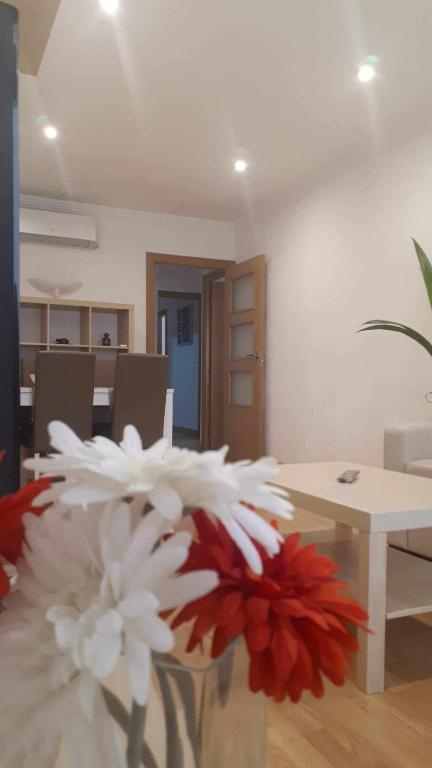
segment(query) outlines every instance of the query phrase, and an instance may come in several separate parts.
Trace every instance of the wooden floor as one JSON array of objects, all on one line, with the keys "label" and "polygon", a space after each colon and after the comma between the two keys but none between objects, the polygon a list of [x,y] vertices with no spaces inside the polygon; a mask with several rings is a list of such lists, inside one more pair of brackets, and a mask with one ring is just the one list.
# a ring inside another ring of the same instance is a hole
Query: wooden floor
[{"label": "wooden floor", "polygon": [[[280,705],[271,703],[269,709],[268,750],[267,768],[432,768],[432,615],[425,615],[418,618],[397,619],[387,623],[386,692],[366,697],[351,681],[340,690],[328,684],[325,697],[319,701],[306,694],[298,705],[287,703]],[[292,523],[283,524],[283,532],[298,530],[306,532],[332,527],[332,523],[314,515],[298,510]]]}]

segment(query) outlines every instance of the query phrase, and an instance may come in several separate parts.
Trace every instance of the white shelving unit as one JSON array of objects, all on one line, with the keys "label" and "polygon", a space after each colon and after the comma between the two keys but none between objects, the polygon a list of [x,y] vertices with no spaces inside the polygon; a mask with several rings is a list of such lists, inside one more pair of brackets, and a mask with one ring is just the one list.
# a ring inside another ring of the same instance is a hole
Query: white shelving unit
[{"label": "white shelving unit", "polygon": [[[37,350],[75,350],[95,352],[102,368],[105,362],[112,360],[117,353],[133,351],[134,305],[52,299],[40,299],[32,297],[21,297],[20,302],[20,338],[21,358],[26,370],[32,369]],[[110,333],[112,346],[101,345],[104,332]],[[67,338],[70,344],[58,344],[56,338]]]}]

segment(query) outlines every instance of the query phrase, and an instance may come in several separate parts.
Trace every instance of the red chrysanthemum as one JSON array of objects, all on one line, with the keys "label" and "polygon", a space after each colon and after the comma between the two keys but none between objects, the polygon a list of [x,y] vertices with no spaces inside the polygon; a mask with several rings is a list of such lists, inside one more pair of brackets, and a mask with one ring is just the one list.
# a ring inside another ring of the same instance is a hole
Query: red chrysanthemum
[{"label": "red chrysanthemum", "polygon": [[219,586],[211,593],[187,605],[174,619],[173,628],[194,619],[193,627],[187,650],[192,651],[212,629],[212,658],[219,656],[233,639],[243,632],[250,657],[249,684],[253,692],[261,691],[281,702],[288,694],[295,703],[306,688],[317,698],[323,694],[322,674],[337,685],[342,685],[351,666],[350,657],[357,649],[357,640],[349,629],[352,624],[365,629],[367,615],[358,602],[344,593],[349,587],[335,578],[338,567],[330,558],[318,554],[315,545],[299,546],[299,534],[292,535],[285,540],[279,553],[272,559],[258,546],[263,562],[263,574],[259,577],[249,569],[241,553],[220,523],[210,521],[203,511],[194,514],[197,535],[182,573],[203,569],[216,569],[220,578]]},{"label": "red chrysanthemum", "polygon": [[[11,563],[15,564],[22,552],[24,537],[23,515],[29,511],[40,516],[46,507],[33,507],[33,501],[40,493],[50,487],[52,481],[47,477],[43,477],[28,484],[15,493],[0,498],[0,555]],[[9,580],[0,563],[0,598],[9,593]]]}]

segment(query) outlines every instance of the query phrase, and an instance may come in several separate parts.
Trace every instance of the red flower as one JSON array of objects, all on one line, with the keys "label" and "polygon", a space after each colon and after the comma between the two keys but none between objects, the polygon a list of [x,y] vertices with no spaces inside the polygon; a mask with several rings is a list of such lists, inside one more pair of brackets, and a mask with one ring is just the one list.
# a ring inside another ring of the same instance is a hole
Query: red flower
[{"label": "red flower", "polygon": [[[15,493],[0,498],[0,555],[11,563],[16,563],[21,554],[24,538],[24,527],[22,519],[25,513],[31,512],[37,515],[42,514],[46,507],[32,507],[33,501],[42,491],[51,486],[51,478],[43,477],[28,484]],[[0,597],[5,596],[9,591],[9,580],[0,563]]]},{"label": "red flower", "polygon": [[366,613],[356,600],[342,593],[349,588],[333,576],[339,568],[330,558],[317,554],[315,545],[299,546],[299,534],[290,535],[282,545],[279,554],[271,558],[258,546],[263,562],[263,574],[259,577],[249,569],[242,555],[221,524],[211,522],[203,511],[194,514],[198,536],[191,546],[189,558],[181,572],[190,572],[204,568],[217,570],[220,578],[219,586],[211,593],[187,605],[174,619],[173,628],[195,619],[187,650],[192,651],[209,631],[213,629],[212,658],[219,656],[233,638],[243,632],[250,657],[249,684],[253,692],[261,691],[281,702],[287,694],[295,702],[299,700],[303,690],[307,689],[318,698],[324,693],[322,674],[338,685],[342,685],[351,666],[350,657],[357,648],[357,642],[348,626],[353,624],[365,629]]}]

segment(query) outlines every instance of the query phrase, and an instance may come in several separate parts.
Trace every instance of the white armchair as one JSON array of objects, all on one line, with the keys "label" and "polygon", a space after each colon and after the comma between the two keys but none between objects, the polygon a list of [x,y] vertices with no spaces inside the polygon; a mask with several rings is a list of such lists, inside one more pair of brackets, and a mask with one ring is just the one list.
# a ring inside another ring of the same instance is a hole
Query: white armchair
[{"label": "white armchair", "polygon": [[[432,479],[432,424],[408,424],[395,427],[387,428],[384,433],[384,467],[388,469],[427,477]],[[432,558],[432,528],[415,531],[406,531],[390,534],[389,543],[403,548],[415,553]]]}]

